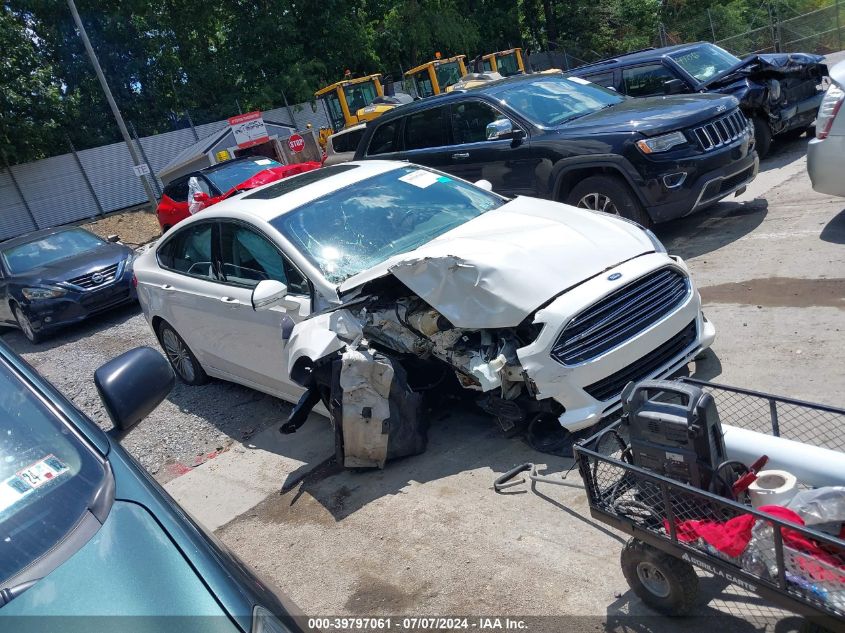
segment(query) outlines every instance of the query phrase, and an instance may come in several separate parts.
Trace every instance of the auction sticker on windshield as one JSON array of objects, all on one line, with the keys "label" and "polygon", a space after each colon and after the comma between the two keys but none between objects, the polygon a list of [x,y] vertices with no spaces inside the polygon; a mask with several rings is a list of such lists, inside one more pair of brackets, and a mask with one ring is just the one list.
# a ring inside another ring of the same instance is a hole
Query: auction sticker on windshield
[{"label": "auction sticker on windshield", "polygon": [[19,471],[14,475],[6,479],[0,486],[0,513],[15,504],[21,499],[37,489],[69,471],[68,467],[55,456],[51,454]]},{"label": "auction sticker on windshield", "polygon": [[439,175],[426,170],[416,170],[399,178],[399,180],[420,188],[426,188],[440,180]]}]

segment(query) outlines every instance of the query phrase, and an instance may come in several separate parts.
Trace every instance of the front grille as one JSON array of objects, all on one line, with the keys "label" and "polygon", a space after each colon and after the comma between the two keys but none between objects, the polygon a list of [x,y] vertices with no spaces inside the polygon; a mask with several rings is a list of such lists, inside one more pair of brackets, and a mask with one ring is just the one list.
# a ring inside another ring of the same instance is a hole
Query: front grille
[{"label": "front grille", "polygon": [[618,398],[625,386],[632,381],[638,381],[650,377],[652,374],[678,356],[696,340],[697,331],[695,321],[693,321],[680,332],[663,344],[645,356],[613,374],[597,382],[585,387],[585,391],[597,400],[602,401],[607,401]]},{"label": "front grille", "polygon": [[737,109],[727,115],[712,121],[702,126],[693,129],[693,134],[703,150],[708,151],[731,143],[746,133],[748,128],[748,122],[741,110]]},{"label": "front grille", "polygon": [[650,326],[678,306],[689,292],[688,278],[675,268],[663,268],[640,278],[612,293],[573,318],[562,331],[551,351],[551,357],[566,366],[587,361],[624,342]]},{"label": "front grille", "polygon": [[114,264],[112,265],[68,280],[67,283],[80,287],[86,290],[92,290],[103,286],[115,280],[118,274],[118,269],[122,264]]}]

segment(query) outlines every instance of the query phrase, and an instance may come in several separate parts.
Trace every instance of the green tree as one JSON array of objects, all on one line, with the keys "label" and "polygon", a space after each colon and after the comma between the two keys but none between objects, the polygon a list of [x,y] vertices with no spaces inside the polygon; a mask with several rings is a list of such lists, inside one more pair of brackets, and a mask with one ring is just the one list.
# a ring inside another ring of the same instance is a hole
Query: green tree
[{"label": "green tree", "polygon": [[6,4],[0,7],[0,47],[4,52],[0,62],[0,150],[10,162],[20,162],[41,158],[51,153],[56,153],[55,148],[58,143],[64,152],[66,145],[61,138],[61,124],[66,103],[62,91],[62,85],[40,46],[39,25],[25,16],[15,12]]}]

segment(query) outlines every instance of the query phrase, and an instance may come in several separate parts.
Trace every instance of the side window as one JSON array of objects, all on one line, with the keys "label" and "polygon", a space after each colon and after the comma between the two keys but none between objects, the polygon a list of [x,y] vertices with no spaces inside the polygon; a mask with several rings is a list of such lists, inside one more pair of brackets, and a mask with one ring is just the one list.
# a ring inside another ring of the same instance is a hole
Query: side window
[{"label": "side window", "polygon": [[263,280],[272,279],[287,284],[291,292],[301,294],[309,294],[308,284],[299,272],[290,265],[275,245],[262,235],[240,224],[225,222],[220,224],[221,256],[221,271],[224,282],[253,287]]},{"label": "side window", "polygon": [[355,152],[359,142],[364,132],[364,128],[340,134],[334,136],[331,140],[332,146],[334,153]]},{"label": "side window", "polygon": [[664,86],[666,81],[678,78],[670,70],[661,64],[655,64],[653,65],[623,69],[623,81],[625,93],[630,96],[641,96],[660,95],[664,94]]},{"label": "side window", "polygon": [[[610,88],[615,88],[613,71],[600,73],[590,75],[585,75],[583,78],[595,84]],[[662,86],[661,91],[662,93]]]},{"label": "side window", "polygon": [[177,272],[210,279],[214,279],[212,263],[212,223],[195,224],[175,232],[173,236],[158,250],[157,257],[162,266]]},{"label": "side window", "polygon": [[452,123],[453,135],[455,144],[480,142],[486,140],[486,129],[488,124],[503,116],[488,104],[478,101],[466,101],[452,106]]},{"label": "side window", "polygon": [[406,119],[404,130],[404,146],[406,150],[422,149],[450,145],[443,119],[443,107],[438,107],[425,110],[409,115]]},{"label": "side window", "polygon": [[394,152],[398,151],[397,142],[396,143],[397,132],[401,119],[396,119],[378,127],[371,138],[367,154],[369,156]]},{"label": "side window", "polygon": [[179,202],[183,202],[187,201],[188,193],[188,177],[184,177],[178,179],[167,185],[164,189],[164,193],[173,200]]}]

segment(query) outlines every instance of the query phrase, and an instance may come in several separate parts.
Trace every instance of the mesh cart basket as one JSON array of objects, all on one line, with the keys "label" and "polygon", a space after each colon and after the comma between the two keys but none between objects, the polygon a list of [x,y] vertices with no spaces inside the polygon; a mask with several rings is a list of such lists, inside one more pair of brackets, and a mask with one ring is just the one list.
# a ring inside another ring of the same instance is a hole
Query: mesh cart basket
[{"label": "mesh cart basket", "polygon": [[[845,630],[845,540],[757,510],[748,505],[685,484],[633,465],[624,425],[620,420],[574,446],[577,466],[584,483],[592,517],[632,536],[620,554],[623,573],[632,590],[649,606],[666,615],[684,615],[696,604],[698,584],[696,567],[763,597],[774,605],[803,615],[815,624],[831,630]],[[694,385],[713,395],[722,423],[837,451],[845,451],[845,410],[747,390],[683,378],[684,383]],[[732,525],[753,535],[733,551],[715,548],[687,528],[693,521],[716,526]],[[532,480],[555,483],[548,478],[538,477],[536,468],[526,464],[497,479],[497,491],[514,483],[502,483],[521,470],[532,470]]]}]

